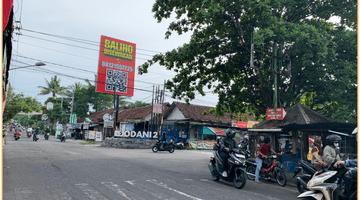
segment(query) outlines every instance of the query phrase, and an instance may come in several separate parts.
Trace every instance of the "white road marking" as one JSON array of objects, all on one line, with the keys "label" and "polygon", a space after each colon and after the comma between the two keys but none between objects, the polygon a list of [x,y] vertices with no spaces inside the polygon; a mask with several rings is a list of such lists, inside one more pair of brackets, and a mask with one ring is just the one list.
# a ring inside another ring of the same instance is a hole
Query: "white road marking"
[{"label": "white road marking", "polygon": [[193,179],[183,179],[186,181],[193,181]]},{"label": "white road marking", "polygon": [[200,179],[200,181],[210,181],[207,179]]},{"label": "white road marking", "polygon": [[166,189],[173,191],[179,194],[195,200],[202,200],[202,199],[192,196],[182,192],[175,189],[171,188],[165,184],[161,183],[162,182],[158,182],[155,180],[145,180],[151,183],[155,184]]},{"label": "white road marking", "polygon": [[173,200],[177,200],[173,198],[167,198],[167,196],[165,194],[161,193],[160,192],[156,190],[152,191],[147,190],[145,187],[141,187],[140,185],[133,183],[136,181],[124,181],[135,187],[140,191],[149,193],[159,199]]},{"label": "white road marking", "polygon": [[133,186],[134,186],[134,183],[132,183],[136,181],[124,181],[126,182]]},{"label": "white road marking", "polygon": [[119,194],[124,198],[130,200],[132,199],[130,198],[120,189],[118,185],[113,183],[114,182],[101,182],[101,184],[105,185],[105,186]]},{"label": "white road marking", "polygon": [[97,200],[108,200],[107,198],[102,195],[93,188],[87,184],[85,183],[79,183],[81,184],[76,184],[76,186],[86,194],[90,199]]}]

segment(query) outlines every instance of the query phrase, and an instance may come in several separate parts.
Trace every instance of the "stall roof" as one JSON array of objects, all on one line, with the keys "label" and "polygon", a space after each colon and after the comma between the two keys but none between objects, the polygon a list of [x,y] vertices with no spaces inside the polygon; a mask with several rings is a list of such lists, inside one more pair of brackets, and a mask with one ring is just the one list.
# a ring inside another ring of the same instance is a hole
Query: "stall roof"
[{"label": "stall roof", "polygon": [[282,129],[280,128],[276,129],[248,129],[248,131],[253,132],[282,132]]}]

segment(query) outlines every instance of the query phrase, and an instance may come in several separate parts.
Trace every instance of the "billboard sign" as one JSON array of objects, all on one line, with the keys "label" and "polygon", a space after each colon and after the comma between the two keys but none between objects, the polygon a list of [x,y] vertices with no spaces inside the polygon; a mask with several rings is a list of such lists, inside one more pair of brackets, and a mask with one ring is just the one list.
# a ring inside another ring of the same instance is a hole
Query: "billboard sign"
[{"label": "billboard sign", "polygon": [[131,96],[135,95],[134,94],[135,64],[136,50],[136,44],[108,37],[102,35],[101,38],[100,53],[98,67],[98,71],[96,88],[96,92],[107,93],[113,94],[116,89],[116,95]]},{"label": "billboard sign", "polygon": [[266,120],[283,120],[285,117],[287,113],[286,112],[284,108],[276,108],[276,112],[273,108],[268,108],[270,109],[266,109]]},{"label": "billboard sign", "polygon": [[162,104],[153,104],[153,113],[157,113],[161,114],[162,112]]}]

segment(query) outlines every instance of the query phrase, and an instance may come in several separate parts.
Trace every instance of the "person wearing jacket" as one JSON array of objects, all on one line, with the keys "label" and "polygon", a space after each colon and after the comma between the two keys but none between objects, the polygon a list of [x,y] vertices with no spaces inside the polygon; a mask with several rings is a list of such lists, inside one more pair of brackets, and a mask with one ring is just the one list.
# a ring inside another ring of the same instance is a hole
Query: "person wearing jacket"
[{"label": "person wearing jacket", "polygon": [[342,140],[340,136],[334,134],[326,137],[326,141],[327,145],[324,149],[324,153],[323,159],[324,157],[324,162],[329,166],[336,161],[338,161],[340,160],[340,156],[337,150],[337,149],[339,146],[339,141],[341,141]]},{"label": "person wearing jacket", "polygon": [[228,163],[229,154],[232,149],[237,147],[236,141],[233,139],[235,136],[235,130],[231,129],[228,129],[226,132],[226,137],[221,138],[220,143],[219,141],[220,147],[220,152],[219,154],[223,162],[224,170],[222,174],[223,177],[227,177]]},{"label": "person wearing jacket", "polygon": [[324,162],[322,158],[323,155],[322,142],[320,139],[315,139],[312,147],[311,152],[313,156],[313,160],[311,161],[310,161],[315,169],[318,171],[321,171],[323,167],[326,167],[327,165],[328,164]]}]

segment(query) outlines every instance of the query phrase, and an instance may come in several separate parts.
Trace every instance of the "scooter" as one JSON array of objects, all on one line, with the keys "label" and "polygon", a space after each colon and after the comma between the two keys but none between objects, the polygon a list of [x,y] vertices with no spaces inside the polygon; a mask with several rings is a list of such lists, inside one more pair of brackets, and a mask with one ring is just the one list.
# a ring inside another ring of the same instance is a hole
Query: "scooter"
[{"label": "scooter", "polygon": [[[340,169],[340,170],[333,167],[334,162],[329,168],[330,171],[324,171],[316,172],[313,177],[308,183],[307,186],[310,191],[305,192],[299,195],[297,199],[307,200],[311,199],[324,200],[353,200],[357,199],[357,173],[349,177],[345,177],[344,169],[348,170],[350,169],[344,168]],[[340,179],[346,179],[348,178],[353,181],[346,180],[344,190],[340,190]]]},{"label": "scooter", "polygon": [[185,148],[183,147],[185,147],[183,142],[177,142],[179,143],[175,143],[175,147],[178,149],[182,149],[181,150]]},{"label": "scooter", "polygon": [[39,134],[33,134],[33,141],[37,142],[35,141],[39,140]]},{"label": "scooter", "polygon": [[27,136],[29,139],[32,135],[32,132],[30,131],[27,132]]},{"label": "scooter", "polygon": [[[169,143],[162,143],[161,142],[159,139],[153,147],[152,146],[152,150],[155,154],[156,153],[159,151],[169,151],[169,153],[173,153],[175,150],[175,146],[174,141],[172,138]],[[163,146],[161,145],[163,144]]]},{"label": "scooter", "polygon": [[16,139],[16,142],[19,138],[20,140],[21,133],[17,132],[14,134],[15,141]]},{"label": "scooter", "polygon": [[[280,162],[278,161],[274,161],[278,158],[277,157],[276,155],[272,155],[267,157],[271,160],[269,161],[263,158],[263,163],[260,171],[259,178],[268,180],[271,179],[275,179],[278,184],[283,187],[286,185],[287,181],[284,171],[281,166]],[[250,180],[255,180],[255,178],[256,164],[255,159],[248,159],[247,176]]]},{"label": "scooter", "polygon": [[307,187],[307,183],[311,180],[312,176],[316,173],[316,169],[312,167],[310,162],[304,160],[300,160],[299,163],[300,167],[296,167],[292,179],[298,175],[301,171],[305,171],[307,173],[297,177],[297,188],[300,193],[302,193],[309,190]]},{"label": "scooter", "polygon": [[210,162],[208,166],[212,175],[212,180],[217,181],[220,179],[230,182],[234,182],[233,183],[236,189],[241,189],[245,186],[246,182],[246,159],[245,155],[241,154],[241,150],[237,148],[230,149],[229,157],[228,162],[229,166],[227,170],[226,168],[228,176],[223,178],[222,173],[222,172],[224,168],[223,166],[223,162],[220,156],[218,151],[215,146],[214,144],[214,157],[210,157]]},{"label": "scooter", "polygon": [[62,133],[60,138],[61,142],[65,142],[66,138],[66,137],[65,133]]},{"label": "scooter", "polygon": [[47,140],[49,139],[49,133],[45,133],[44,137],[46,141]]}]

